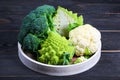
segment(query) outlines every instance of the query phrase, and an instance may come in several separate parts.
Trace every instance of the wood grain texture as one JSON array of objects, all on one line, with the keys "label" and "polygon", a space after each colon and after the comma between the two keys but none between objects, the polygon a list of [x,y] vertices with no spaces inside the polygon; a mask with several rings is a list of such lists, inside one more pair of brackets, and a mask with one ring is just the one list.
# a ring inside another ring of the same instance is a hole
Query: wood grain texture
[{"label": "wood grain texture", "polygon": [[[120,80],[120,32],[120,0],[0,0],[0,48],[0,80],[81,80]],[[92,68],[84,73],[71,76],[63,77],[58,77],[50,76],[35,72],[29,69],[22,64],[18,57],[17,46],[17,38],[20,27],[23,19],[30,11],[43,4],[47,4],[55,6],[56,9],[58,5],[66,8],[69,10],[71,10],[79,15],[83,14],[84,18],[84,23],[88,23],[92,25],[101,31],[102,37],[102,55],[100,61]]]},{"label": "wood grain texture", "polygon": [[[101,36],[102,44],[102,50],[120,50],[120,39],[119,35],[120,37],[120,32],[101,32],[102,38]],[[4,32],[0,31],[0,37],[1,35],[0,42],[0,50],[4,50],[8,48],[17,47],[17,42],[18,40],[17,39],[19,31],[15,30],[5,30],[7,31],[2,31]]]},{"label": "wood grain texture", "polygon": [[[117,60],[120,58],[120,54],[118,53],[102,53],[101,59],[100,60],[94,67],[87,71],[81,74],[78,74],[71,77],[70,78],[68,77],[60,78],[62,79],[66,79],[64,78],[69,79],[74,78],[78,79],[76,78],[80,79],[78,78],[92,77],[101,77],[101,79],[107,77],[112,77],[118,79],[116,78],[120,78],[120,73],[119,75],[120,70],[119,65],[120,67],[120,60]],[[20,61],[16,53],[16,51],[12,51],[11,54],[13,55],[10,55],[9,54],[11,53],[2,54],[1,54],[0,58],[0,62],[1,63],[0,66],[1,67],[0,70],[1,70],[0,73],[0,77],[11,77],[9,78],[14,77],[12,78],[21,77],[29,77],[44,78],[42,79],[49,77],[51,77],[40,73],[38,73],[33,71],[24,66]],[[51,79],[54,79],[52,76]],[[5,55],[7,54],[9,55],[10,56]],[[12,54],[13,52],[14,54],[14,55]],[[9,65],[9,69],[8,67]],[[112,69],[111,67],[112,65]],[[94,78],[90,78],[92,79]],[[57,77],[56,78],[57,80]]]},{"label": "wood grain texture", "polygon": [[91,76],[81,77],[83,76],[79,77],[81,76],[75,77],[70,77],[72,76],[68,77],[70,76],[66,77],[50,77],[52,76],[48,77],[42,77],[38,76],[40,77],[11,77],[7,78],[9,77],[5,78],[6,77],[3,78],[2,76],[1,80],[52,80],[50,79],[55,80],[64,80],[62,79],[69,80],[81,80],[79,79],[84,80],[109,80],[107,79],[112,80],[119,80],[119,77],[97,77]]},{"label": "wood grain texture", "polygon": [[[56,6],[60,5],[68,9],[73,11],[74,12],[79,14],[80,15],[82,14],[84,17],[84,23],[88,23],[91,24],[97,28],[101,30],[108,29],[112,30],[112,29],[116,30],[120,29],[119,24],[120,26],[120,11],[119,9],[120,5],[118,4],[111,4],[103,3],[105,4],[101,3],[85,3],[75,2],[75,0],[72,4],[72,2],[62,4],[62,3],[57,4],[57,2],[47,1],[50,3],[56,7]],[[32,10],[39,6],[44,4],[46,2],[44,1],[41,3],[37,1],[36,1],[33,3],[26,1],[24,1],[24,3],[19,1],[15,3],[16,2],[9,2],[5,0],[5,1],[0,2],[7,5],[0,5],[0,21],[2,18],[2,21],[0,25],[0,30],[11,29],[19,29],[21,25],[22,21],[24,17],[25,16]],[[7,20],[7,24],[3,24],[6,22]],[[54,3],[56,4],[53,4]]]}]

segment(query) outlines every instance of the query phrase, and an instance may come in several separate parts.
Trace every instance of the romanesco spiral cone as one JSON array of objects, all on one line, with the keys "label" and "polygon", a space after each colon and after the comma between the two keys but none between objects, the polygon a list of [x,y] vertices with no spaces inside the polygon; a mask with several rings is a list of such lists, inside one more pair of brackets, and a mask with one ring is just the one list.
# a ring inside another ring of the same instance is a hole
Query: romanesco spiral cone
[{"label": "romanesco spiral cone", "polygon": [[41,48],[42,49],[38,50],[39,54],[38,61],[39,61],[43,63],[55,65],[59,65],[64,64],[62,65],[66,64],[70,64],[72,58],[74,54],[74,46],[72,46],[70,42],[64,37],[60,36],[58,33],[50,31],[48,34],[48,37],[41,46]]}]

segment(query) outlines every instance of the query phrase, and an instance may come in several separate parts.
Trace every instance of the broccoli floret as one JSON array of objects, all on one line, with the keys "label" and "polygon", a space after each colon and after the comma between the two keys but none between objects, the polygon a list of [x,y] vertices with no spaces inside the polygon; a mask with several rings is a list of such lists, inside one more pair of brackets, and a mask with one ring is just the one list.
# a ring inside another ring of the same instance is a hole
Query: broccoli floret
[{"label": "broccoli floret", "polygon": [[46,16],[49,23],[48,24],[50,29],[53,30],[54,30],[53,24],[53,20],[52,19],[54,18],[51,18],[55,15],[54,14],[56,11],[54,7],[49,5],[44,5],[40,7],[39,7],[35,10],[36,16],[39,17],[42,15],[45,15]]},{"label": "broccoli floret", "polygon": [[48,5],[44,5],[40,7],[38,7],[35,11],[35,12],[38,18],[42,13],[43,15],[46,14],[47,16],[52,15],[53,15],[54,11],[55,13],[55,8],[52,6]]},{"label": "broccoli floret", "polygon": [[30,33],[28,34],[27,35],[24,39],[23,42],[23,49],[28,50],[34,52],[36,52],[40,44],[40,42],[39,38],[38,38],[34,35]]},{"label": "broccoli floret", "polygon": [[[53,31],[54,29],[52,22],[52,16],[53,16],[55,12],[55,8],[52,6],[46,5],[42,5],[44,6],[41,6],[32,11],[26,16],[24,17],[21,27],[20,32],[18,37],[18,41],[21,43],[22,47],[24,47],[26,49],[31,50],[29,51],[34,52],[34,48],[35,49],[35,51],[38,46],[39,45],[33,44],[35,42],[32,40],[28,40],[32,38],[28,38],[28,35],[29,33],[37,37],[35,39],[39,38],[40,42],[44,41],[47,37],[48,36],[47,33],[49,30]],[[27,36],[27,41],[31,41],[31,43],[29,44],[25,44],[30,42],[26,42],[26,38]],[[37,46],[32,46],[35,45]]]},{"label": "broccoli floret", "polygon": [[50,31],[48,35],[48,38],[43,42],[45,43],[41,44],[41,49],[39,50],[38,51],[40,55],[38,59],[38,61],[48,64],[58,65],[57,64],[59,65],[64,64],[62,65],[69,64],[70,64],[70,60],[71,61],[74,54],[74,48],[71,44],[70,46],[70,42],[64,37],[61,37],[59,34],[52,31]]},{"label": "broccoli floret", "polygon": [[40,38],[43,38],[44,39],[46,35],[49,28],[48,22],[47,21],[47,17],[45,16],[40,16],[40,17],[35,19],[31,25],[35,27],[31,27],[30,32],[30,33],[34,34]]}]

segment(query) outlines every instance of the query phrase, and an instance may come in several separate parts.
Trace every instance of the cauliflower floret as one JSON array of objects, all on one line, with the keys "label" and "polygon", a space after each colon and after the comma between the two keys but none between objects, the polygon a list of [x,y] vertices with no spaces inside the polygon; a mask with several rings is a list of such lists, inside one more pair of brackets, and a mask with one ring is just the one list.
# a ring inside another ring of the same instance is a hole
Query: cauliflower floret
[{"label": "cauliflower floret", "polygon": [[[88,54],[86,55],[90,55],[94,53],[95,53],[98,48],[101,37],[101,35],[99,31],[94,27],[88,24],[84,24],[86,25],[80,26],[74,29],[69,32],[69,38],[71,42],[72,42],[76,49],[76,55],[78,56],[85,55]],[[88,52],[88,49],[90,53],[88,53],[90,54],[86,53],[86,49]]]},{"label": "cauliflower floret", "polygon": [[74,64],[86,61],[88,59],[83,56],[81,56],[77,58],[74,62]]}]

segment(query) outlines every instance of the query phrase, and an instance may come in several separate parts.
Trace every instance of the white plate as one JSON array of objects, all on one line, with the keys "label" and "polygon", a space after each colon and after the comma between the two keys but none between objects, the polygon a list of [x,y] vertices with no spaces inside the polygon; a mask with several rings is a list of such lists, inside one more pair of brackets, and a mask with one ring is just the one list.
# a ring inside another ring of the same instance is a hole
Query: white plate
[{"label": "white plate", "polygon": [[101,41],[99,47],[96,53],[91,57],[87,60],[81,63],[69,65],[50,65],[39,62],[29,57],[25,54],[21,48],[21,46],[19,42],[18,43],[18,51],[19,57],[23,64],[29,68],[33,70],[44,74],[56,76],[67,76],[76,74],[81,73],[85,71],[90,69],[91,68],[99,61],[101,54]]}]

